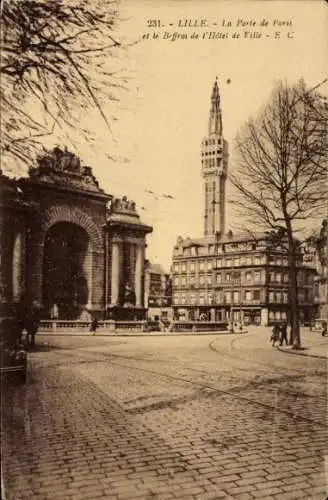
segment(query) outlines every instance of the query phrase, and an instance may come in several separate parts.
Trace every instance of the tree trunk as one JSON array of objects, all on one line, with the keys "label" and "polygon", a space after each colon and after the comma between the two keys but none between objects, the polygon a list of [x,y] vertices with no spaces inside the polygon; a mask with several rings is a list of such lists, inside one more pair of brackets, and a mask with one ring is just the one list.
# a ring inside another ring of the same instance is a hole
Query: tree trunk
[{"label": "tree trunk", "polygon": [[291,336],[293,349],[297,349],[301,347],[299,314],[298,293],[297,266],[297,255],[292,233],[291,228],[287,223],[287,227],[289,262],[289,292],[290,310],[291,332]]}]

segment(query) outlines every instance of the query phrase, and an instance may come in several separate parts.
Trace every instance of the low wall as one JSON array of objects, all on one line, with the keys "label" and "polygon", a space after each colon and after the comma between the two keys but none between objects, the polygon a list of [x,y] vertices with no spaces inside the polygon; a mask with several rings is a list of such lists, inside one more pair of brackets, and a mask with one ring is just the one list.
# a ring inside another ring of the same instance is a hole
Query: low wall
[{"label": "low wall", "polygon": [[[169,324],[167,322],[155,321],[122,321],[106,320],[98,322],[97,329],[97,334],[113,332],[150,332],[154,331],[161,332],[192,332],[215,331],[228,331],[228,322],[206,322],[174,321]],[[91,321],[67,320],[42,320],[40,324],[39,332],[56,333],[64,332],[77,333],[75,334],[90,332],[91,326]]]}]

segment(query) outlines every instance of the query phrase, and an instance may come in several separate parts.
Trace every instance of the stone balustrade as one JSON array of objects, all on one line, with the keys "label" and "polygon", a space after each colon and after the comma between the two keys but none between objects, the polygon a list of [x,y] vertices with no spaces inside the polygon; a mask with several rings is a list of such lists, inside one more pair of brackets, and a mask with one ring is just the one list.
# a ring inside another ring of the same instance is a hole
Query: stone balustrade
[{"label": "stone balustrade", "polygon": [[[98,322],[97,331],[98,334],[114,332],[116,333],[133,332],[144,333],[164,331],[162,323],[154,321],[127,321],[105,320]],[[227,321],[212,322],[210,321],[174,321],[169,325],[165,325],[165,332],[199,332],[212,331],[214,332],[227,331],[229,326]],[[77,334],[81,333],[90,332],[91,321],[69,320],[42,320],[40,325],[39,332],[54,333],[68,332]]]}]

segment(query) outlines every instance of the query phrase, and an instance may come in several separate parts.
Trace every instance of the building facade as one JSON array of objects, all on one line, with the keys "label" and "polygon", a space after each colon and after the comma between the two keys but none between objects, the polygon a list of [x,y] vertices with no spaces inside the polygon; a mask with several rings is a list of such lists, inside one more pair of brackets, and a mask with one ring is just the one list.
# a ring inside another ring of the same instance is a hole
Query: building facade
[{"label": "building facade", "polygon": [[[185,239],[179,238],[174,249],[172,277],[174,317],[179,320],[200,321],[198,320],[240,322],[244,324],[268,325],[276,322],[288,320],[290,308],[289,303],[289,283],[288,262],[285,252],[278,248],[272,249],[272,245],[265,235],[250,238],[249,234],[229,234],[227,235],[195,239]],[[300,258],[298,266],[299,300],[302,322],[306,323],[311,321],[314,315],[314,286],[315,272],[313,268],[304,266]]]},{"label": "building facade", "polygon": [[[174,317],[178,320],[200,321],[198,320],[241,322],[245,324],[257,324],[266,325],[289,319],[289,281],[288,262],[286,253],[282,247],[273,246],[266,234],[234,234],[230,231],[225,234],[225,195],[228,166],[228,145],[223,136],[222,117],[220,105],[220,95],[217,81],[215,81],[211,96],[208,135],[201,143],[201,154],[204,200],[204,236],[200,238],[179,238],[173,252],[172,281],[172,296]],[[304,264],[300,255],[298,266],[299,301],[302,322],[308,322],[314,318],[314,269]]]},{"label": "building facade", "polygon": [[315,295],[314,299],[317,306],[317,318],[328,320],[328,219],[323,219],[321,229],[303,245],[304,261],[315,269],[316,273],[314,287],[314,291]]},{"label": "building facade", "polygon": [[43,318],[57,317],[56,319],[74,320],[94,316],[100,319],[140,319],[145,317],[144,286],[145,237],[153,229],[141,222],[134,203],[125,198],[117,199],[102,191],[89,166],[83,166],[78,158],[66,150],[55,148],[51,153],[39,159],[37,167],[30,169],[28,178],[11,179],[1,174],[0,183],[0,221],[1,241],[0,282],[1,304],[36,303],[41,307]]},{"label": "building facade", "polygon": [[155,319],[172,320],[172,292],[171,275],[165,271],[161,265],[152,263],[150,261],[146,261],[145,270],[145,303],[148,308],[148,319]]}]

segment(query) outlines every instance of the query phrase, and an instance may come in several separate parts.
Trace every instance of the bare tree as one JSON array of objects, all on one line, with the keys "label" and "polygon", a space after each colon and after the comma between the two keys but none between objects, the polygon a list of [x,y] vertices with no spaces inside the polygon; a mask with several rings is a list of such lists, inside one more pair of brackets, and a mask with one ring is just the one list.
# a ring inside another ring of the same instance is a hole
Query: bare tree
[{"label": "bare tree", "polygon": [[[97,109],[105,127],[110,128],[110,118],[104,111],[104,104],[118,102],[117,90],[125,87],[126,81],[114,61],[124,46],[114,37],[114,28],[118,19],[118,0],[2,0],[1,5],[1,15],[0,24],[1,42],[0,83],[1,87],[0,102],[2,113],[1,154],[15,164],[31,164],[39,151],[43,136],[54,133],[54,128],[77,129],[82,114],[87,114],[90,109]],[[92,131],[85,129],[79,131],[88,140],[92,140]]]},{"label": "bare tree", "polygon": [[236,156],[231,181],[238,194],[234,202],[250,229],[266,230],[272,243],[282,245],[288,254],[291,320],[293,344],[295,348],[300,347],[300,340],[297,268],[300,257],[299,235],[310,225],[311,220],[318,219],[327,201],[327,110],[323,97],[319,95],[316,88],[308,90],[301,79],[294,87],[282,82],[277,83],[267,104],[262,108],[257,116],[248,120],[237,136],[235,143]]}]

